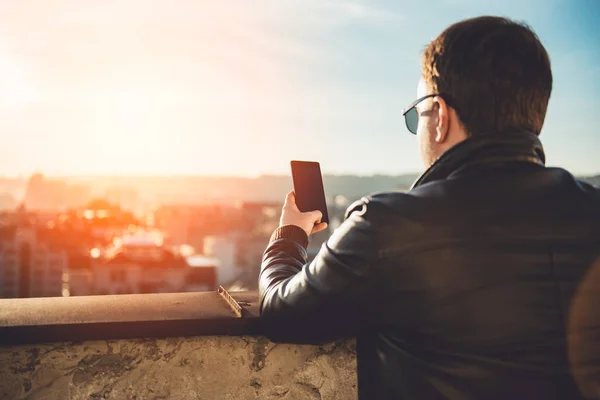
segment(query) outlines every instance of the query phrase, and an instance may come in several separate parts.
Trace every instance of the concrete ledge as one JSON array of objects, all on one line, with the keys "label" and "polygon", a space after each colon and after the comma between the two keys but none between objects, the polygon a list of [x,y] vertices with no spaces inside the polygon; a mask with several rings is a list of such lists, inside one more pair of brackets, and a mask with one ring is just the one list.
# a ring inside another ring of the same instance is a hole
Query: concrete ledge
[{"label": "concrete ledge", "polygon": [[87,399],[137,399],[285,399],[289,400],[320,399],[355,399],[357,395],[356,358],[354,341],[343,341],[322,346],[275,344],[262,337],[246,336],[260,334],[256,292],[230,293],[243,308],[242,318],[238,318],[218,293],[184,293],[0,300],[0,399]]},{"label": "concrete ledge", "polygon": [[90,296],[60,298],[0,299],[0,346],[29,343],[36,343],[146,337],[194,336],[203,335],[255,335],[260,333],[256,292],[235,292],[231,294],[243,307],[243,317],[238,319],[224,300],[215,292],[200,293],[145,294],[137,295]]},{"label": "concrete ledge", "polygon": [[274,344],[261,337],[202,336],[183,338],[113,340],[0,347],[0,399],[71,399],[75,400],[104,399],[209,399],[213,400],[276,399],[296,400],[315,399],[357,399],[356,365],[354,343],[350,341],[321,346]]}]

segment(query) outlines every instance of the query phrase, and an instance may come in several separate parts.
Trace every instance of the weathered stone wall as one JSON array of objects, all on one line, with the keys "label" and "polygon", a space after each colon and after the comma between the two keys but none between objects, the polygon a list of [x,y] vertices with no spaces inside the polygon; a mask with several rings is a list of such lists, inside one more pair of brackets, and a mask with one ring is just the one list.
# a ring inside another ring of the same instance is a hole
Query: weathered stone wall
[{"label": "weathered stone wall", "polygon": [[182,399],[324,399],[356,399],[357,393],[355,349],[353,342],[343,342],[322,346],[306,346],[275,344],[263,338],[218,336],[154,339],[140,339],[0,347],[0,399]]}]

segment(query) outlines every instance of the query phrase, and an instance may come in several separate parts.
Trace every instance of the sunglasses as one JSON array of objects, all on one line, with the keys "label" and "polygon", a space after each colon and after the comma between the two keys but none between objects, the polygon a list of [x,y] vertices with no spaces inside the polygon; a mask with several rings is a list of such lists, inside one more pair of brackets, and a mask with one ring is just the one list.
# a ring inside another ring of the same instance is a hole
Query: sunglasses
[{"label": "sunglasses", "polygon": [[[406,108],[402,112],[402,114],[405,118],[406,127],[411,133],[416,135],[418,126],[419,118],[419,113],[416,107],[419,103],[428,98],[442,95],[438,94],[430,94],[420,98],[416,100],[412,103]],[[444,96],[444,101],[445,99],[447,104],[448,102]]]}]

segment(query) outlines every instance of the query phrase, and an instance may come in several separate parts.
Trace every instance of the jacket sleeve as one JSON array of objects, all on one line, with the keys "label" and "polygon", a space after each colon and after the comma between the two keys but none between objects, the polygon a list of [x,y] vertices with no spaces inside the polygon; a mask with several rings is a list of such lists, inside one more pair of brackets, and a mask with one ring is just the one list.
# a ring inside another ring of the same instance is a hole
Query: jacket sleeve
[{"label": "jacket sleeve", "polygon": [[312,263],[306,265],[307,255],[306,248],[307,240],[305,232],[295,226],[286,226],[276,230],[264,254],[259,280],[260,312],[266,336],[275,341],[297,343],[321,343],[357,335],[359,331],[378,322],[380,308],[376,277],[379,256],[376,233],[370,220],[367,202],[364,200],[349,209],[348,217],[323,246]]}]

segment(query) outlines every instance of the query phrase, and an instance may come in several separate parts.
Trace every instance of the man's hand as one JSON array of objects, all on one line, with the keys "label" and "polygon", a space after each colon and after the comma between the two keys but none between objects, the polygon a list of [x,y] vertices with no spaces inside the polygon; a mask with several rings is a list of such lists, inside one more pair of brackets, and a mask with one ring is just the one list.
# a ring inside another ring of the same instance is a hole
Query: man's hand
[{"label": "man's hand", "polygon": [[292,191],[287,194],[280,221],[280,226],[289,225],[294,225],[300,227],[306,232],[308,236],[321,231],[327,228],[327,223],[321,223],[322,214],[319,210],[307,212],[301,212],[297,206],[294,192]]}]

